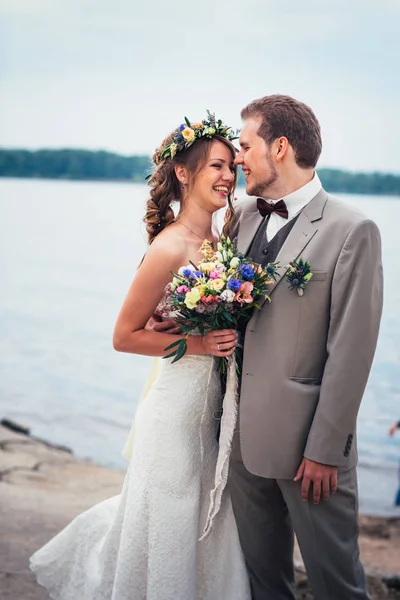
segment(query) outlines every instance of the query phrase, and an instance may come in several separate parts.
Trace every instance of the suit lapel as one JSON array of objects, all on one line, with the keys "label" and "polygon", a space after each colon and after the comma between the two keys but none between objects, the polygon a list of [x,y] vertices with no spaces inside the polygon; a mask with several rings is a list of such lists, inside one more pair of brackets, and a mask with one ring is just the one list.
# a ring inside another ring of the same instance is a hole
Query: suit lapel
[{"label": "suit lapel", "polygon": [[[286,273],[288,264],[294,260],[298,259],[303,251],[317,232],[318,230],[318,222],[322,217],[324,208],[328,195],[322,188],[319,193],[310,201],[302,211],[287,238],[281,248],[276,258],[276,262],[279,262],[278,272],[274,283],[269,286],[268,293],[272,294]],[[260,302],[260,306],[264,304],[266,300],[264,299]]]}]

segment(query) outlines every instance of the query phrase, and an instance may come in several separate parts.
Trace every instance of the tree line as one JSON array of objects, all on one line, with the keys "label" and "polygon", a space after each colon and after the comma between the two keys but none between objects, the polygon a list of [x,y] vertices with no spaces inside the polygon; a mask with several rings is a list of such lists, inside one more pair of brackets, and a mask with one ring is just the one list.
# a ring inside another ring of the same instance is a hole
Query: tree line
[{"label": "tree line", "polygon": [[44,178],[53,179],[86,180],[109,180],[142,182],[151,166],[150,158],[146,156],[124,156],[114,153],[103,151],[94,151],[79,149],[65,149],[55,150],[49,149],[33,151],[23,150],[0,149],[0,177]]},{"label": "tree line", "polygon": [[[151,164],[150,157],[146,155],[125,156],[105,151],[94,151],[78,149],[52,149],[32,151],[20,149],[0,149],[0,177],[35,178],[41,178],[75,180],[103,180],[144,182],[146,177],[151,171]],[[337,169],[319,168],[318,173],[326,190],[332,192],[380,195],[400,195],[400,175],[375,172],[366,173],[352,172]],[[240,169],[239,185],[245,185],[243,174]]]}]

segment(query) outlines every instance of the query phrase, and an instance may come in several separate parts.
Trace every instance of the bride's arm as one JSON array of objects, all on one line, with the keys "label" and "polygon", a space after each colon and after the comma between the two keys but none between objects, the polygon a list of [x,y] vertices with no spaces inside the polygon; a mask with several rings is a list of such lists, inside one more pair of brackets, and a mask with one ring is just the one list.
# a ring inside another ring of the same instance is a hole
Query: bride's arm
[{"label": "bride's arm", "polygon": [[[157,332],[144,328],[155,311],[159,302],[163,295],[165,287],[172,279],[171,271],[176,272],[186,259],[182,248],[165,238],[155,240],[149,249],[134,278],[120,312],[114,329],[113,340],[113,346],[118,351],[151,356],[166,356],[171,351],[165,351],[166,347],[184,336]],[[211,332],[205,336],[189,336],[187,354],[213,354],[217,356],[228,356],[233,352],[236,339],[236,332],[228,330],[218,332]]]}]

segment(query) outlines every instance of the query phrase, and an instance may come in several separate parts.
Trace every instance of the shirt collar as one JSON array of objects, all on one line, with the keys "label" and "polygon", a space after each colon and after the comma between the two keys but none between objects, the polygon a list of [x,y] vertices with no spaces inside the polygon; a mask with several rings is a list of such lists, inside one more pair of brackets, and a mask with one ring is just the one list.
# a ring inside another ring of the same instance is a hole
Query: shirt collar
[{"label": "shirt collar", "polygon": [[[307,205],[318,193],[321,189],[322,185],[317,173],[315,172],[312,180],[300,188],[282,198],[285,202],[289,213],[289,220]],[[273,204],[278,201],[269,201]]]}]

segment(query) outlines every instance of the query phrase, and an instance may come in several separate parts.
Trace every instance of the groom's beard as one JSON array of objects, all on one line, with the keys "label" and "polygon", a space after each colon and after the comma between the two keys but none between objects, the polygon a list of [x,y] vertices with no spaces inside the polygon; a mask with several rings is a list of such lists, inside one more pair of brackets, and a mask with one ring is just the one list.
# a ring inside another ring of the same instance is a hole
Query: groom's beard
[{"label": "groom's beard", "polygon": [[246,191],[247,195],[252,196],[260,196],[264,198],[267,198],[271,189],[278,179],[278,173],[270,157],[267,155],[267,160],[269,168],[269,176],[262,181],[252,183],[246,186]]}]

